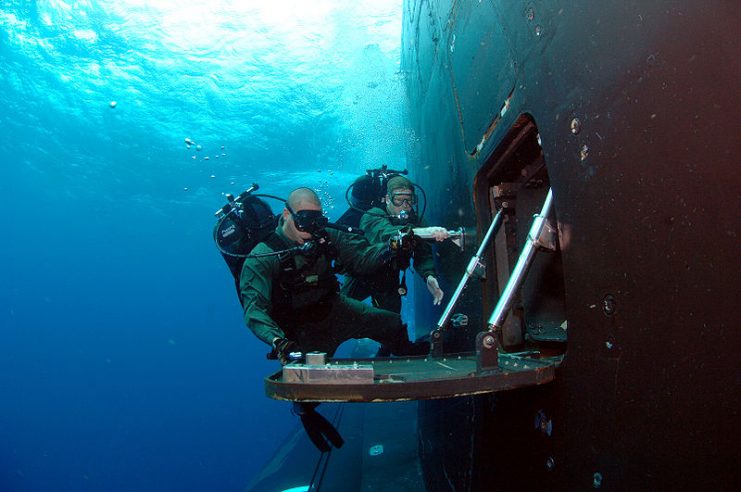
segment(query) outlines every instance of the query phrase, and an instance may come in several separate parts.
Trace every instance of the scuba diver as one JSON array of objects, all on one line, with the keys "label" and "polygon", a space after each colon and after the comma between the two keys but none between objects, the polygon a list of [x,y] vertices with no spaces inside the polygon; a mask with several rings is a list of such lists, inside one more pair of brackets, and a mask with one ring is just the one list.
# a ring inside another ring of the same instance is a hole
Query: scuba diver
[{"label": "scuba diver", "polygon": [[246,324],[257,337],[272,347],[272,356],[285,364],[294,359],[298,353],[312,351],[326,352],[330,357],[342,342],[354,338],[370,338],[386,346],[392,355],[415,355],[427,353],[429,346],[427,342],[411,343],[398,313],[372,307],[339,293],[339,284],[334,272],[341,268],[355,275],[373,275],[380,269],[385,269],[391,255],[388,243],[369,245],[362,236],[341,231],[348,229],[329,223],[324,215],[319,197],[310,188],[297,188],[289,196],[274,232],[256,246],[244,260],[240,275],[239,290]]},{"label": "scuba diver", "polygon": [[[246,324],[255,335],[272,348],[267,358],[280,360],[283,365],[300,360],[307,351],[325,352],[330,357],[343,341],[353,338],[370,338],[388,347],[393,355],[420,355],[429,353],[429,342],[412,343],[398,313],[375,308],[339,294],[339,284],[334,273],[341,269],[359,274],[371,274],[388,263],[392,255],[388,244],[369,245],[352,227],[329,223],[323,213],[319,196],[310,188],[299,188],[293,191],[285,202],[279,197],[255,193],[260,187],[255,183],[237,197],[227,195],[228,202],[215,213],[218,219],[214,229],[214,239],[235,280]],[[294,402],[292,412],[300,418],[309,438],[323,455],[343,445],[344,441],[333,424],[316,411],[317,403]],[[284,203],[282,213],[276,216],[262,198],[276,199]]]},{"label": "scuba diver", "polygon": [[433,298],[433,305],[439,305],[444,294],[439,285],[436,275],[431,246],[419,238],[422,234],[441,242],[449,237],[448,231],[441,227],[416,227],[418,220],[416,211],[417,197],[414,184],[404,176],[397,174],[387,178],[385,189],[385,195],[363,214],[359,222],[359,228],[372,245],[392,244],[394,255],[391,261],[382,268],[370,274],[362,272],[348,275],[341,292],[351,298],[361,300],[371,297],[374,306],[397,313],[401,312],[401,297],[407,294],[406,270],[412,263],[417,273],[421,276]]}]

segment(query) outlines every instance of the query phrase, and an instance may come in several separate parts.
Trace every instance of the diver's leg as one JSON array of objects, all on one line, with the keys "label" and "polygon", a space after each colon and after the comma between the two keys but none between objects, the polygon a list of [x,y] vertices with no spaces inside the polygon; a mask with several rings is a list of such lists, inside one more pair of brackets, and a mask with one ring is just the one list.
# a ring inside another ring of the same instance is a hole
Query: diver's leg
[{"label": "diver's leg", "polygon": [[347,277],[344,284],[341,289],[342,295],[354,299],[362,301],[371,296],[372,294],[372,290],[368,280],[366,279],[354,277]]},{"label": "diver's leg", "polygon": [[[366,310],[379,311],[358,300],[348,298],[342,295],[337,295],[332,301],[328,312],[320,320],[294,319],[295,327],[294,332],[296,341],[303,352],[316,351],[324,352],[331,357],[339,346],[345,341],[354,338],[372,338],[377,341],[376,337],[361,335],[369,328],[365,320]],[[400,323],[394,323],[393,313],[388,313],[391,318],[376,322],[381,324],[379,331],[383,332]]]},{"label": "diver's leg", "polygon": [[392,290],[378,291],[372,294],[373,306],[382,309],[394,312],[395,313],[400,314],[402,305],[401,297],[395,289]]},{"label": "diver's leg", "polygon": [[[374,308],[375,307],[400,314],[401,310],[401,296],[398,294],[397,287],[394,287],[383,290],[379,290],[373,294],[372,299]],[[381,357],[386,357],[391,355],[391,347],[383,344],[379,348],[376,356]]]},{"label": "diver's leg", "polygon": [[370,338],[387,347],[392,355],[411,355],[427,353],[430,345],[425,342],[416,345],[409,341],[406,327],[401,321],[399,314],[376,308],[355,300],[339,296],[332,313],[332,322],[331,331],[335,339],[341,342],[353,338]]},{"label": "diver's leg", "polygon": [[300,348],[304,353],[313,351],[326,353],[330,357],[332,356],[341,342],[336,341],[327,328],[326,320],[321,322],[305,323],[296,331],[296,341]]}]

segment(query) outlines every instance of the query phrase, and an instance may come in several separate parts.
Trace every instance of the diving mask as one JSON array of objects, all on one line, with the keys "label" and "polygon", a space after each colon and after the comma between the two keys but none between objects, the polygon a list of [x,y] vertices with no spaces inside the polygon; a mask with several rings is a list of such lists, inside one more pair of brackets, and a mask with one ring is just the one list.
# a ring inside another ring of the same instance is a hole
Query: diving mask
[{"label": "diving mask", "polygon": [[395,192],[390,195],[391,202],[394,206],[401,207],[405,203],[411,207],[417,204],[417,198],[416,194],[407,192]]},{"label": "diving mask", "polygon": [[302,210],[295,212],[286,202],[285,206],[293,218],[295,226],[299,231],[314,234],[321,232],[327,227],[328,221],[321,210]]}]

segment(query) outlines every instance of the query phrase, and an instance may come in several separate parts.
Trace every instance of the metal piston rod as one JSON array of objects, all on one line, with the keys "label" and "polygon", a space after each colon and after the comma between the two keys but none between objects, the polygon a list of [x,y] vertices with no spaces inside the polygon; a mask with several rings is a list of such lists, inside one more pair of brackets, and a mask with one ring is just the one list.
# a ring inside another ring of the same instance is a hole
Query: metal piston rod
[{"label": "metal piston rod", "polygon": [[457,304],[468,281],[474,274],[479,267],[483,266],[481,258],[491,237],[499,230],[503,221],[503,212],[501,208],[495,216],[475,255],[471,259],[468,264],[462,278],[450,299],[434,330],[430,333],[431,347],[431,356],[435,357],[439,357],[443,355],[443,338],[442,334],[445,327],[450,320],[453,310]]},{"label": "metal piston rod", "polygon": [[548,223],[548,216],[551,212],[553,197],[552,190],[549,189],[540,214],[535,215],[523,249],[508,281],[488,322],[488,330],[479,334],[476,341],[476,345],[479,356],[479,369],[497,367],[498,334],[514,301],[515,295],[521,286],[532,263],[538,249],[555,250],[555,231]]}]

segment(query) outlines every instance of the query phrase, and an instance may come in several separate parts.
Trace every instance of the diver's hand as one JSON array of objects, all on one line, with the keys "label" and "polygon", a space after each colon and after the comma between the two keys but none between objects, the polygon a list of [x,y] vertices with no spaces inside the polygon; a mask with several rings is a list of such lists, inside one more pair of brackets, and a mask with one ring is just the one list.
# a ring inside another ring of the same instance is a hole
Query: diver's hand
[{"label": "diver's hand", "polygon": [[449,233],[446,228],[441,227],[433,226],[431,227],[421,227],[413,229],[414,234],[421,237],[427,237],[434,238],[438,242],[443,241],[449,237]]},{"label": "diver's hand", "polygon": [[443,241],[449,237],[449,233],[448,233],[447,229],[446,229],[442,227],[430,227],[431,232],[437,242],[439,242]]},{"label": "diver's hand", "polygon": [[278,359],[283,366],[298,359],[301,357],[301,351],[297,343],[291,340],[284,338],[276,338],[273,342],[273,351],[271,352],[272,358]]},{"label": "diver's hand", "polygon": [[440,288],[437,279],[431,275],[427,277],[426,284],[428,289],[430,293],[433,297],[433,305],[440,305],[444,295],[444,292]]}]

